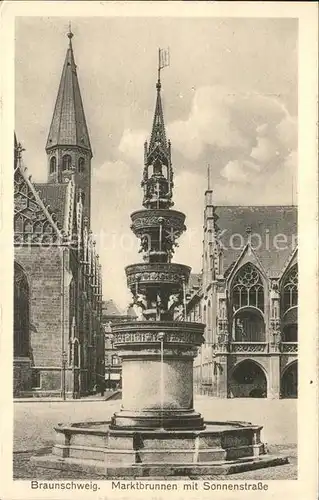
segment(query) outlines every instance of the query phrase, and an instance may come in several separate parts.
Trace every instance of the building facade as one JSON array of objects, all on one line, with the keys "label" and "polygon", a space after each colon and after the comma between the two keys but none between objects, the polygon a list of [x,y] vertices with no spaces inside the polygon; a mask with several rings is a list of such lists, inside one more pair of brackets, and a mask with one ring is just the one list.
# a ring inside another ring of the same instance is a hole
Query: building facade
[{"label": "building facade", "polygon": [[122,378],[122,372],[121,359],[118,354],[118,351],[115,349],[113,341],[112,325],[118,323],[129,321],[136,319],[136,315],[132,307],[129,307],[126,313],[121,312],[113,300],[107,300],[102,302],[102,323],[105,334],[105,385],[106,389],[112,389],[121,388]]},{"label": "building facade", "polygon": [[190,288],[187,295],[187,319],[191,321],[201,321],[206,324],[205,341],[194,364],[194,380],[196,388],[199,392],[222,398],[244,397],[297,398],[298,388],[298,272],[297,249],[297,209],[293,206],[216,206],[213,202],[213,192],[209,188],[205,194],[203,253],[203,266],[200,286]]},{"label": "building facade", "polygon": [[77,76],[72,43],[72,33],[68,33],[69,42],[46,147],[47,161],[47,183],[34,183],[23,166],[21,145],[15,140],[14,169],[14,389],[14,396],[59,396],[76,398],[89,393],[95,384],[98,376],[104,374],[104,333],[101,325],[102,299],[101,268],[92,235],[90,216],[91,166],[92,153]]}]

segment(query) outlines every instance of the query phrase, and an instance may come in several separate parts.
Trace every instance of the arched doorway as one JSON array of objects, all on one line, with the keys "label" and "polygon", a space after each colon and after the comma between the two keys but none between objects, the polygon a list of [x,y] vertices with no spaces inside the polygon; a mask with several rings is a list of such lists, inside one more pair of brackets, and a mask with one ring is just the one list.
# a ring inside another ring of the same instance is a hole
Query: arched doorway
[{"label": "arched doorway", "polygon": [[29,312],[29,288],[26,276],[22,268],[16,263],[14,263],[14,358],[18,358],[29,357],[30,353],[30,343]]},{"label": "arched doorway", "polygon": [[229,391],[230,397],[245,398],[267,398],[267,380],[263,369],[255,361],[249,360],[244,360],[235,367],[231,374],[229,382]]},{"label": "arched doorway", "polygon": [[284,371],[281,378],[281,398],[298,398],[298,367],[297,360],[288,365]]}]

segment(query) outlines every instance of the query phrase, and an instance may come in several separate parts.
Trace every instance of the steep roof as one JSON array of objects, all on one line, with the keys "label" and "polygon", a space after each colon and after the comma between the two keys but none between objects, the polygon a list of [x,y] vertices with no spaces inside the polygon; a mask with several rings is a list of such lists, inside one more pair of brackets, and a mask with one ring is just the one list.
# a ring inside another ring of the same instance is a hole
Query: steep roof
[{"label": "steep roof", "polygon": [[71,39],[74,35],[68,32],[69,42],[69,46],[67,50],[54,111],[49,133],[46,146],[47,149],[56,146],[65,145],[81,147],[91,151],[91,147],[83,106],[79,85],[77,74],[77,68],[75,63]]},{"label": "steep roof", "polygon": [[255,253],[268,275],[274,277],[279,276],[287,260],[292,253],[297,243],[297,206],[215,206],[216,224],[219,230],[219,238],[224,248],[223,252],[224,270],[227,274],[240,256],[249,238]]},{"label": "steep roof", "polygon": [[64,224],[66,207],[66,203],[67,191],[68,187],[67,183],[62,184],[38,183],[34,184],[36,190],[39,192],[40,197],[45,204],[50,206],[51,210],[56,214],[57,219],[62,227]]}]

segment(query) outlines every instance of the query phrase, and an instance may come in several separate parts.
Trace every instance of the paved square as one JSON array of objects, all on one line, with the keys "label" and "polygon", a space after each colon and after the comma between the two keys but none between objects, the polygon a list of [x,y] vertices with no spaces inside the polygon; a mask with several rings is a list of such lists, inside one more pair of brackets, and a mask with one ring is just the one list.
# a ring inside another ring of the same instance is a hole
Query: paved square
[{"label": "paved square", "polygon": [[[122,401],[94,401],[87,399],[73,401],[61,401],[49,402],[41,401],[15,402],[14,407],[14,445],[13,470],[15,479],[82,479],[77,474],[71,473],[61,475],[60,471],[37,469],[29,463],[30,457],[35,454],[46,454],[50,451],[54,441],[54,426],[60,423],[87,421],[97,420],[101,421],[110,419],[114,412],[119,410]],[[195,401],[195,408],[203,414],[206,420],[242,420],[265,426],[261,438],[268,446],[271,453],[288,455],[290,459],[290,464],[272,468],[246,472],[225,477],[225,479],[297,479],[297,400],[237,399],[216,399],[206,396],[196,396]],[[91,475],[90,479],[102,479]]]}]

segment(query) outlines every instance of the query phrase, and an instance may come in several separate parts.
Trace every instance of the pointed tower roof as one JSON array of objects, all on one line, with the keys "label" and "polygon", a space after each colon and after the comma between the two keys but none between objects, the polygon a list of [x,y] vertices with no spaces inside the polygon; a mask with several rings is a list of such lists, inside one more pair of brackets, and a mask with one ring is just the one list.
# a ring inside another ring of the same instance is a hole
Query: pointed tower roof
[{"label": "pointed tower roof", "polygon": [[165,125],[164,120],[163,110],[161,96],[161,82],[159,77],[156,85],[157,93],[156,102],[154,116],[152,130],[149,144],[147,152],[147,158],[149,165],[153,161],[155,157],[160,157],[164,164],[168,164],[170,156],[168,143],[166,137]]},{"label": "pointed tower roof", "polygon": [[91,147],[83,106],[79,85],[77,74],[77,68],[75,62],[72,44],[73,33],[69,30],[67,35],[69,39],[69,44],[66,55],[57,97],[54,111],[46,146],[46,149],[61,145],[78,146],[91,151]]}]

